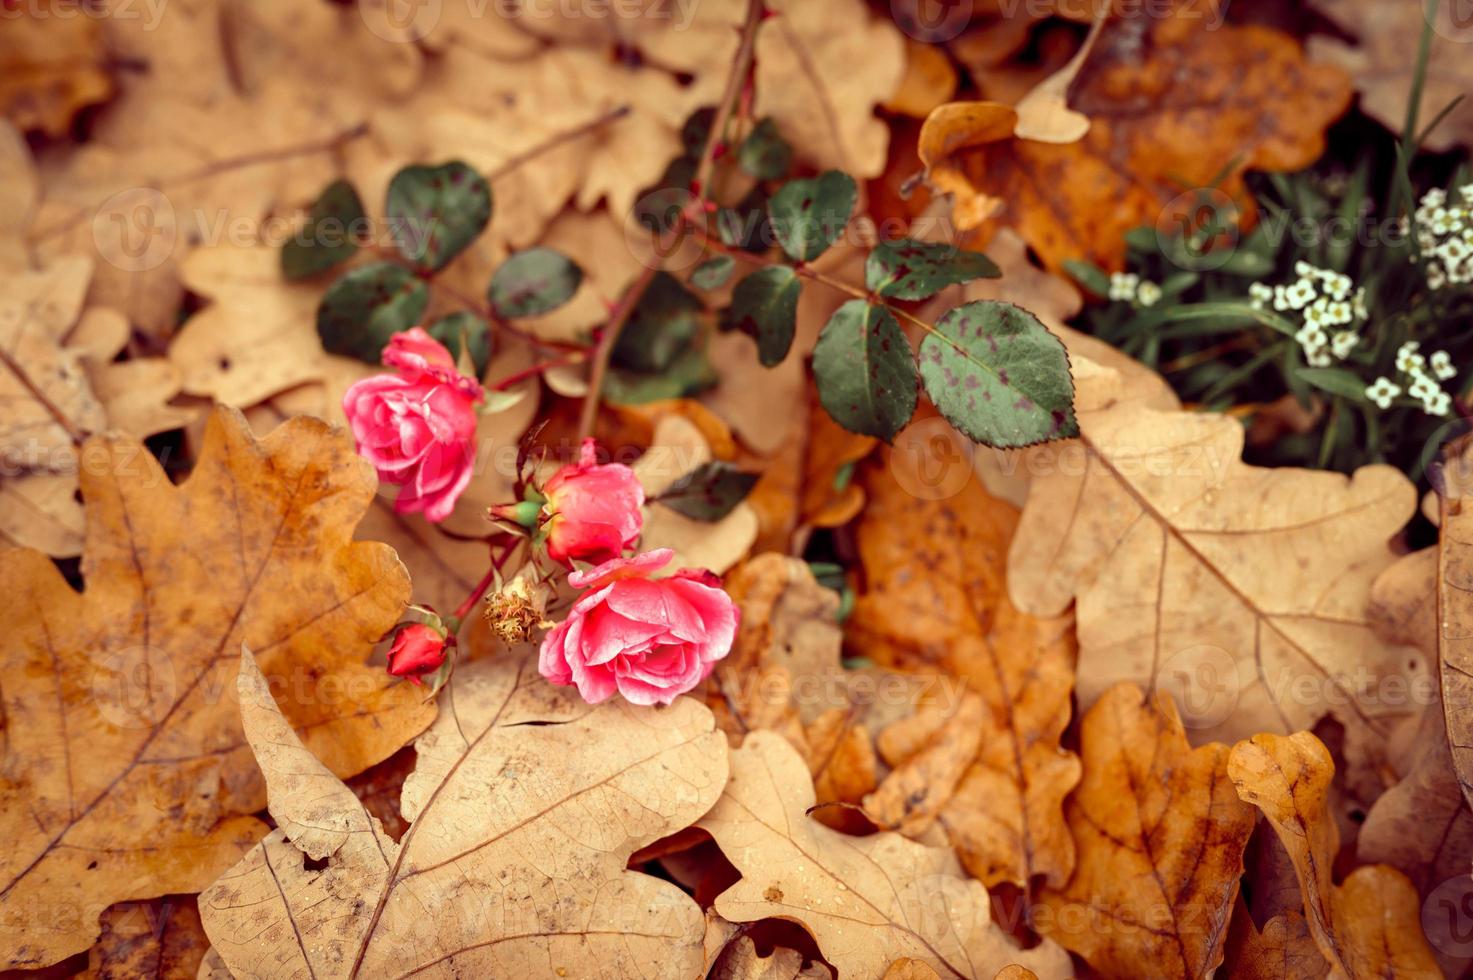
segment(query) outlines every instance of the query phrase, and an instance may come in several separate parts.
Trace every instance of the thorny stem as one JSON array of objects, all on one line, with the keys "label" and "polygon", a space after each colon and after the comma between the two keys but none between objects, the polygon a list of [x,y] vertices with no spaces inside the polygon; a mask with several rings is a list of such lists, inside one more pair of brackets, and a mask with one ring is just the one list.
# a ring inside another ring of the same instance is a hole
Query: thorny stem
[{"label": "thorny stem", "polygon": [[61,409],[33,380],[4,348],[0,348],[0,361],[12,372],[27,391],[53,418],[75,445],[79,446],[85,441],[87,434],[70,419]]},{"label": "thorny stem", "polygon": [[[757,28],[766,16],[764,0],[748,0],[740,41],[691,183],[692,196],[677,219],[682,226],[689,225],[697,218],[704,216],[705,197],[725,128],[747,83],[753,64]],[[600,333],[590,374],[590,382],[580,414],[579,440],[592,436],[596,423],[600,398],[613,350],[624,327],[658,270],[648,266],[623,297],[613,312],[607,325]]]},{"label": "thorny stem", "polygon": [[553,368],[577,364],[586,359],[586,354],[580,350],[563,357],[541,362],[507,376],[488,386],[489,390],[502,391],[526,379],[540,375]]}]

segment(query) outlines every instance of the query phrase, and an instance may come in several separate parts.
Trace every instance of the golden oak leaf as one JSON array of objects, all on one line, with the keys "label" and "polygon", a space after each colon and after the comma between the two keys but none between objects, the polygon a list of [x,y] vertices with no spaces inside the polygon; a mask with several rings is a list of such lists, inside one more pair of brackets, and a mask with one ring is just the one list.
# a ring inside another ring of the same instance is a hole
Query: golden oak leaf
[{"label": "golden oak leaf", "polygon": [[[986,736],[985,723],[989,707],[977,693],[963,690],[958,703],[944,708],[938,705],[889,726],[879,736],[880,753],[894,769],[863,801],[864,812],[877,826],[919,839],[932,827],[953,798],[962,777],[970,771]],[[960,854],[975,861],[975,848],[968,820],[980,816],[979,811],[997,809],[997,799],[989,799],[985,808],[971,809],[963,801],[953,810],[948,829],[955,825],[954,842]],[[888,752],[887,739],[899,730],[904,730],[905,750]],[[986,775],[979,777],[979,782],[988,782]],[[986,875],[978,875],[988,884]]]},{"label": "golden oak leaf", "polygon": [[952,103],[935,109],[921,132],[921,157],[935,186],[954,195],[957,225],[989,235],[1001,226],[1015,227],[1052,269],[1066,260],[1082,258],[1117,269],[1125,257],[1125,231],[1192,212],[1196,199],[1172,204],[1183,192],[1215,187],[1247,216],[1253,208],[1242,179],[1246,170],[1296,170],[1312,162],[1324,149],[1323,131],[1350,104],[1350,82],[1337,68],[1306,64],[1296,40],[1264,27],[1220,24],[1219,3],[1178,0],[1165,10],[1132,7],[1108,21],[1069,91],[1069,105],[1090,120],[1089,132],[1078,142],[1059,145],[1012,137],[1018,119],[1011,107],[997,103]]},{"label": "golden oak leaf", "polygon": [[1297,980],[1322,980],[1330,970],[1315,944],[1303,915],[1299,910],[1289,910],[1268,920],[1260,931],[1245,910],[1240,910],[1233,920],[1228,942],[1228,977],[1232,980],[1280,980],[1291,977]]},{"label": "golden oak leaf", "polygon": [[80,975],[83,980],[139,980],[195,980],[209,945],[203,930],[195,896],[169,896],[155,901],[121,903],[108,908],[101,918],[102,930],[97,943],[89,952],[89,967]]},{"label": "golden oak leaf", "polygon": [[[939,974],[929,965],[922,961],[909,958],[902,958],[892,963],[885,971],[882,980],[939,980]],[[1011,968],[1005,966],[1004,971]]]},{"label": "golden oak leaf", "polygon": [[821,963],[806,963],[801,953],[785,947],[777,947],[767,956],[758,955],[755,944],[748,936],[740,936],[729,944],[709,975],[710,980],[830,980],[833,972]]},{"label": "golden oak leaf", "polygon": [[[1422,16],[1407,17],[1396,5],[1355,0],[1314,0],[1312,6],[1354,36],[1354,45],[1341,38],[1319,35],[1308,38],[1307,47],[1311,60],[1339,67],[1350,74],[1360,95],[1360,108],[1397,134],[1402,131],[1415,78],[1419,46],[1426,18]],[[1435,8],[1435,17],[1421,90],[1419,130],[1473,86],[1473,68],[1465,56],[1467,43],[1473,42],[1473,25],[1456,3],[1444,3]],[[1444,151],[1473,142],[1473,106],[1458,104],[1421,142],[1431,151]]]},{"label": "golden oak leaf", "polygon": [[[81,491],[86,502],[87,536],[80,567],[86,590],[76,593],[44,555],[11,549],[0,558],[0,616],[10,626],[0,656],[7,738],[0,778],[0,832],[8,843],[0,857],[0,918],[26,927],[0,933],[0,959],[13,966],[40,966],[86,948],[98,934],[97,912],[115,902],[197,890],[225,869],[266,829],[251,814],[265,802],[265,786],[251,761],[229,691],[240,645],[251,643],[283,695],[289,719],[334,771],[351,775],[389,755],[428,723],[435,711],[415,689],[362,662],[376,641],[395,623],[410,595],[409,578],[389,547],[349,539],[377,484],[372,468],[352,453],[347,434],[310,419],[295,420],[257,442],[238,413],[221,407],[211,417],[194,472],[176,488],[142,443],[122,436],[96,437],[84,446]],[[44,914],[58,903],[97,911],[68,918]]]},{"label": "golden oak leaf", "polygon": [[[1079,761],[1058,745],[1069,718],[1075,648],[1069,615],[1040,619],[1019,611],[1006,594],[1005,557],[1019,519],[1015,507],[987,495],[963,458],[952,462],[960,470],[926,473],[924,459],[887,448],[861,475],[869,500],[859,526],[859,549],[867,583],[846,630],[851,647],[885,667],[935,672],[962,680],[981,698],[976,723],[968,723],[971,753],[957,761],[958,737],[939,733],[918,774],[899,768],[879,788],[903,808],[918,786],[899,792],[918,775],[926,786],[911,826],[925,826],[927,815],[938,816],[966,868],[990,886],[1006,880],[1026,886],[1035,875],[1061,886],[1073,867],[1073,846],[1062,816],[1063,799],[1079,780]],[[937,762],[946,770],[954,791],[925,777]],[[964,697],[946,705],[952,712],[971,703]]]},{"label": "golden oak leaf", "polygon": [[741,880],[715,898],[715,908],[724,918],[739,923],[774,917],[799,923],[813,936],[825,958],[843,976],[881,976],[895,959],[914,958],[947,977],[990,977],[1010,962],[1026,965],[1042,976],[1062,976],[1070,972],[1066,954],[1050,942],[1022,951],[991,922],[988,893],[981,883],[965,877],[950,849],[928,847],[889,831],[859,838],[841,834],[811,819],[805,812],[816,802],[807,768],[799,752],[775,732],[755,731],[731,755],[731,777],[719,800],[699,822],[742,874]]},{"label": "golden oak leaf", "polygon": [[1364,743],[1385,738],[1395,719],[1411,710],[1406,698],[1389,696],[1426,672],[1424,659],[1415,649],[1387,644],[1375,634],[1367,609],[1371,583],[1396,559],[1388,543],[1415,510],[1415,489],[1401,473],[1387,466],[1365,466],[1349,478],[1331,472],[1253,467],[1242,462],[1243,427],[1227,415],[1153,410],[1123,395],[1124,376],[1077,355],[1073,360],[1082,404],[1079,440],[1030,450],[1025,466],[1035,474],[1009,560],[1008,588],[1019,607],[1040,615],[1057,614],[1075,599],[1080,649],[1077,688],[1085,706],[1121,679],[1174,692],[1194,742],[1234,739],[1262,731],[1294,732],[1333,712]]},{"label": "golden oak leaf", "polygon": [[1298,877],[1308,927],[1335,980],[1367,980],[1372,977],[1433,978],[1443,976],[1420,927],[1420,903],[1415,887],[1397,870],[1381,865],[1364,865],[1352,871],[1339,886],[1332,881],[1332,866],[1339,846],[1338,833],[1325,801],[1335,766],[1325,745],[1307,731],[1286,736],[1263,733],[1234,746],[1228,761],[1228,774],[1243,800],[1259,807],[1288,851]]},{"label": "golden oak leaf", "polygon": [[507,657],[465,663],[455,674],[454,703],[416,743],[417,766],[405,783],[400,807],[410,826],[396,843],[354,794],[291,732],[253,659],[244,655],[238,688],[245,730],[267,781],[275,830],[200,896],[201,915],[214,949],[235,977],[373,977],[411,973],[440,976],[643,975],[693,977],[704,962],[705,920],[699,907],[675,886],[625,868],[633,852],[686,826],[713,804],[727,775],[725,743],[708,711],[689,698],[665,708],[638,708],[618,699],[591,707],[569,689],[547,685],[527,658]]},{"label": "golden oak leaf", "polygon": [[1255,821],[1252,809],[1239,800],[1225,774],[1228,747],[1215,743],[1192,750],[1170,698],[1148,698],[1133,684],[1121,684],[1106,692],[1083,718],[1081,733],[1084,778],[1065,808],[1078,853],[1077,868],[1065,888],[1044,890],[1036,916],[1039,930],[1078,954],[1104,976],[1208,978],[1222,961],[1224,941],[1243,869],[1242,855]]},{"label": "golden oak leaf", "polygon": [[45,0],[38,4],[6,9],[6,30],[0,34],[0,115],[12,121],[20,130],[39,130],[52,137],[66,136],[74,114],[85,106],[104,101],[114,89],[106,67],[106,55],[98,19],[70,6],[65,0]]},{"label": "golden oak leaf", "polygon": [[1444,470],[1436,587],[1437,596],[1438,650],[1444,712],[1453,761],[1464,796],[1473,804],[1473,693],[1473,456],[1468,444],[1449,446]]}]

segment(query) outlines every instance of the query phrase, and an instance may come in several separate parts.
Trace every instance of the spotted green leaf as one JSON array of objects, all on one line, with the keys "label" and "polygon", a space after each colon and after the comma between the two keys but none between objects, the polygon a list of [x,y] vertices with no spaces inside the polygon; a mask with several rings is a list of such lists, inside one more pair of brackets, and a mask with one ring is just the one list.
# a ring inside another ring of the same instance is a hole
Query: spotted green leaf
[{"label": "spotted green leaf", "polygon": [[994,263],[983,254],[959,249],[945,243],[928,243],[909,239],[881,242],[867,257],[865,271],[867,288],[879,295],[907,300],[919,300],[929,298],[947,286],[968,282],[980,278],[996,278],[1001,272]]},{"label": "spotted green leaf", "polygon": [[463,162],[453,161],[436,166],[413,165],[396,172],[389,185],[386,206],[388,224],[397,250],[418,268],[432,271],[442,268],[471,243],[489,223],[492,207],[490,186],[479,173]]},{"label": "spotted green leaf", "polygon": [[581,283],[583,274],[581,268],[569,258],[551,248],[536,247],[513,254],[495,271],[487,294],[494,310],[500,317],[511,318],[534,316],[546,313],[562,305],[572,298]]},{"label": "spotted green leaf", "polygon": [[928,396],[951,424],[974,441],[1001,448],[1017,447],[1078,434],[1073,405],[1073,385],[1064,345],[1032,314],[1009,303],[977,300],[944,313],[919,346],[920,376]]},{"label": "spotted green leaf", "polygon": [[793,153],[792,148],[781,136],[775,122],[769,117],[761,120],[746,137],[737,153],[738,162],[742,169],[753,177],[760,179],[774,179],[784,176],[791,165]]},{"label": "spotted green leaf", "polygon": [[692,519],[709,522],[719,520],[731,512],[749,493],[759,478],[759,474],[744,471],[727,462],[713,461],[700,466],[681,477],[655,498],[658,502]]},{"label": "spotted green leaf", "polygon": [[915,410],[917,395],[914,356],[906,337],[888,308],[856,299],[842,305],[824,326],[814,351],[813,366],[820,402],[831,417],[846,429],[890,441],[909,420]]},{"label": "spotted green leaf", "polygon": [[284,277],[294,280],[311,277],[351,258],[359,250],[356,238],[364,229],[366,219],[361,200],[349,181],[339,179],[328,186],[311,206],[306,223],[281,249],[281,266]]},{"label": "spotted green leaf", "polygon": [[795,332],[797,303],[801,289],[801,281],[793,269],[782,265],[773,265],[757,270],[739,282],[733,291],[731,305],[722,311],[720,325],[723,330],[737,329],[749,335],[757,342],[759,359],[764,366],[774,367],[785,359],[792,345]]},{"label": "spotted green leaf", "polygon": [[317,330],[324,348],[331,353],[354,357],[367,363],[379,363],[382,350],[393,334],[408,329],[417,323],[429,300],[429,291],[425,283],[410,270],[393,263],[381,262],[351,270],[335,282],[324,295],[317,309]]},{"label": "spotted green leaf", "polygon": [[735,267],[735,260],[728,255],[717,255],[700,264],[691,274],[690,283],[699,289],[706,290],[718,289],[728,281]]},{"label": "spotted green leaf", "polygon": [[699,296],[687,289],[672,274],[662,271],[657,273],[637,303],[612,352],[612,361],[617,366],[645,373],[658,373],[667,370],[681,352],[688,348],[701,329],[701,316],[705,308]]},{"label": "spotted green leaf", "polygon": [[474,367],[476,377],[483,377],[489,364],[493,348],[492,336],[488,324],[478,316],[467,311],[457,311],[440,318],[426,328],[430,335],[445,345],[459,364],[463,353],[467,353]]},{"label": "spotted green leaf", "polygon": [[768,211],[774,233],[783,249],[794,260],[811,261],[819,257],[839,236],[847,224],[857,200],[857,187],[853,178],[839,171],[828,171],[813,178],[794,180],[784,185],[768,202]]}]

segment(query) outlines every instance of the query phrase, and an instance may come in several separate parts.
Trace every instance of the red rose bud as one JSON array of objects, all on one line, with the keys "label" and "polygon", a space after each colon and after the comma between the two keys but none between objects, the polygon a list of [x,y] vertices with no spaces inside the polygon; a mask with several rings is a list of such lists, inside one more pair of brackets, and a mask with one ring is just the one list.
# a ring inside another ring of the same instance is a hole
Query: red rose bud
[{"label": "red rose bud", "polygon": [[420,677],[438,670],[446,658],[446,641],[443,633],[430,626],[418,622],[401,626],[396,633],[388,657],[388,672],[394,676],[405,677],[415,684],[421,684]]}]

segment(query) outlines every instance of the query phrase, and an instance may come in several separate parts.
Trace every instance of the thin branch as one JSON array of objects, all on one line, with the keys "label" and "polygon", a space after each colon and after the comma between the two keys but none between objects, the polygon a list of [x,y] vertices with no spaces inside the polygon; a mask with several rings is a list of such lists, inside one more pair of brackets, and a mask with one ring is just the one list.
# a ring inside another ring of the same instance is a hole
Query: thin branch
[{"label": "thin branch", "polygon": [[12,372],[27,391],[53,418],[66,433],[75,446],[81,446],[88,434],[73,422],[30,377],[5,348],[0,348],[0,361]]},{"label": "thin branch", "polygon": [[[722,145],[723,132],[745,86],[752,67],[757,29],[766,15],[764,0],[748,0],[740,41],[691,183],[691,197],[676,220],[682,228],[695,227],[697,219],[704,219],[706,193],[715,164],[717,148]],[[590,376],[590,382],[580,414],[579,440],[593,436],[601,393],[613,350],[624,327],[658,270],[651,266],[646,268],[622,298],[599,337]]]},{"label": "thin branch", "polygon": [[593,132],[629,114],[631,110],[630,104],[622,104],[583,124],[555,135],[544,141],[510,158],[486,175],[487,182],[492,183],[541,155]]}]

